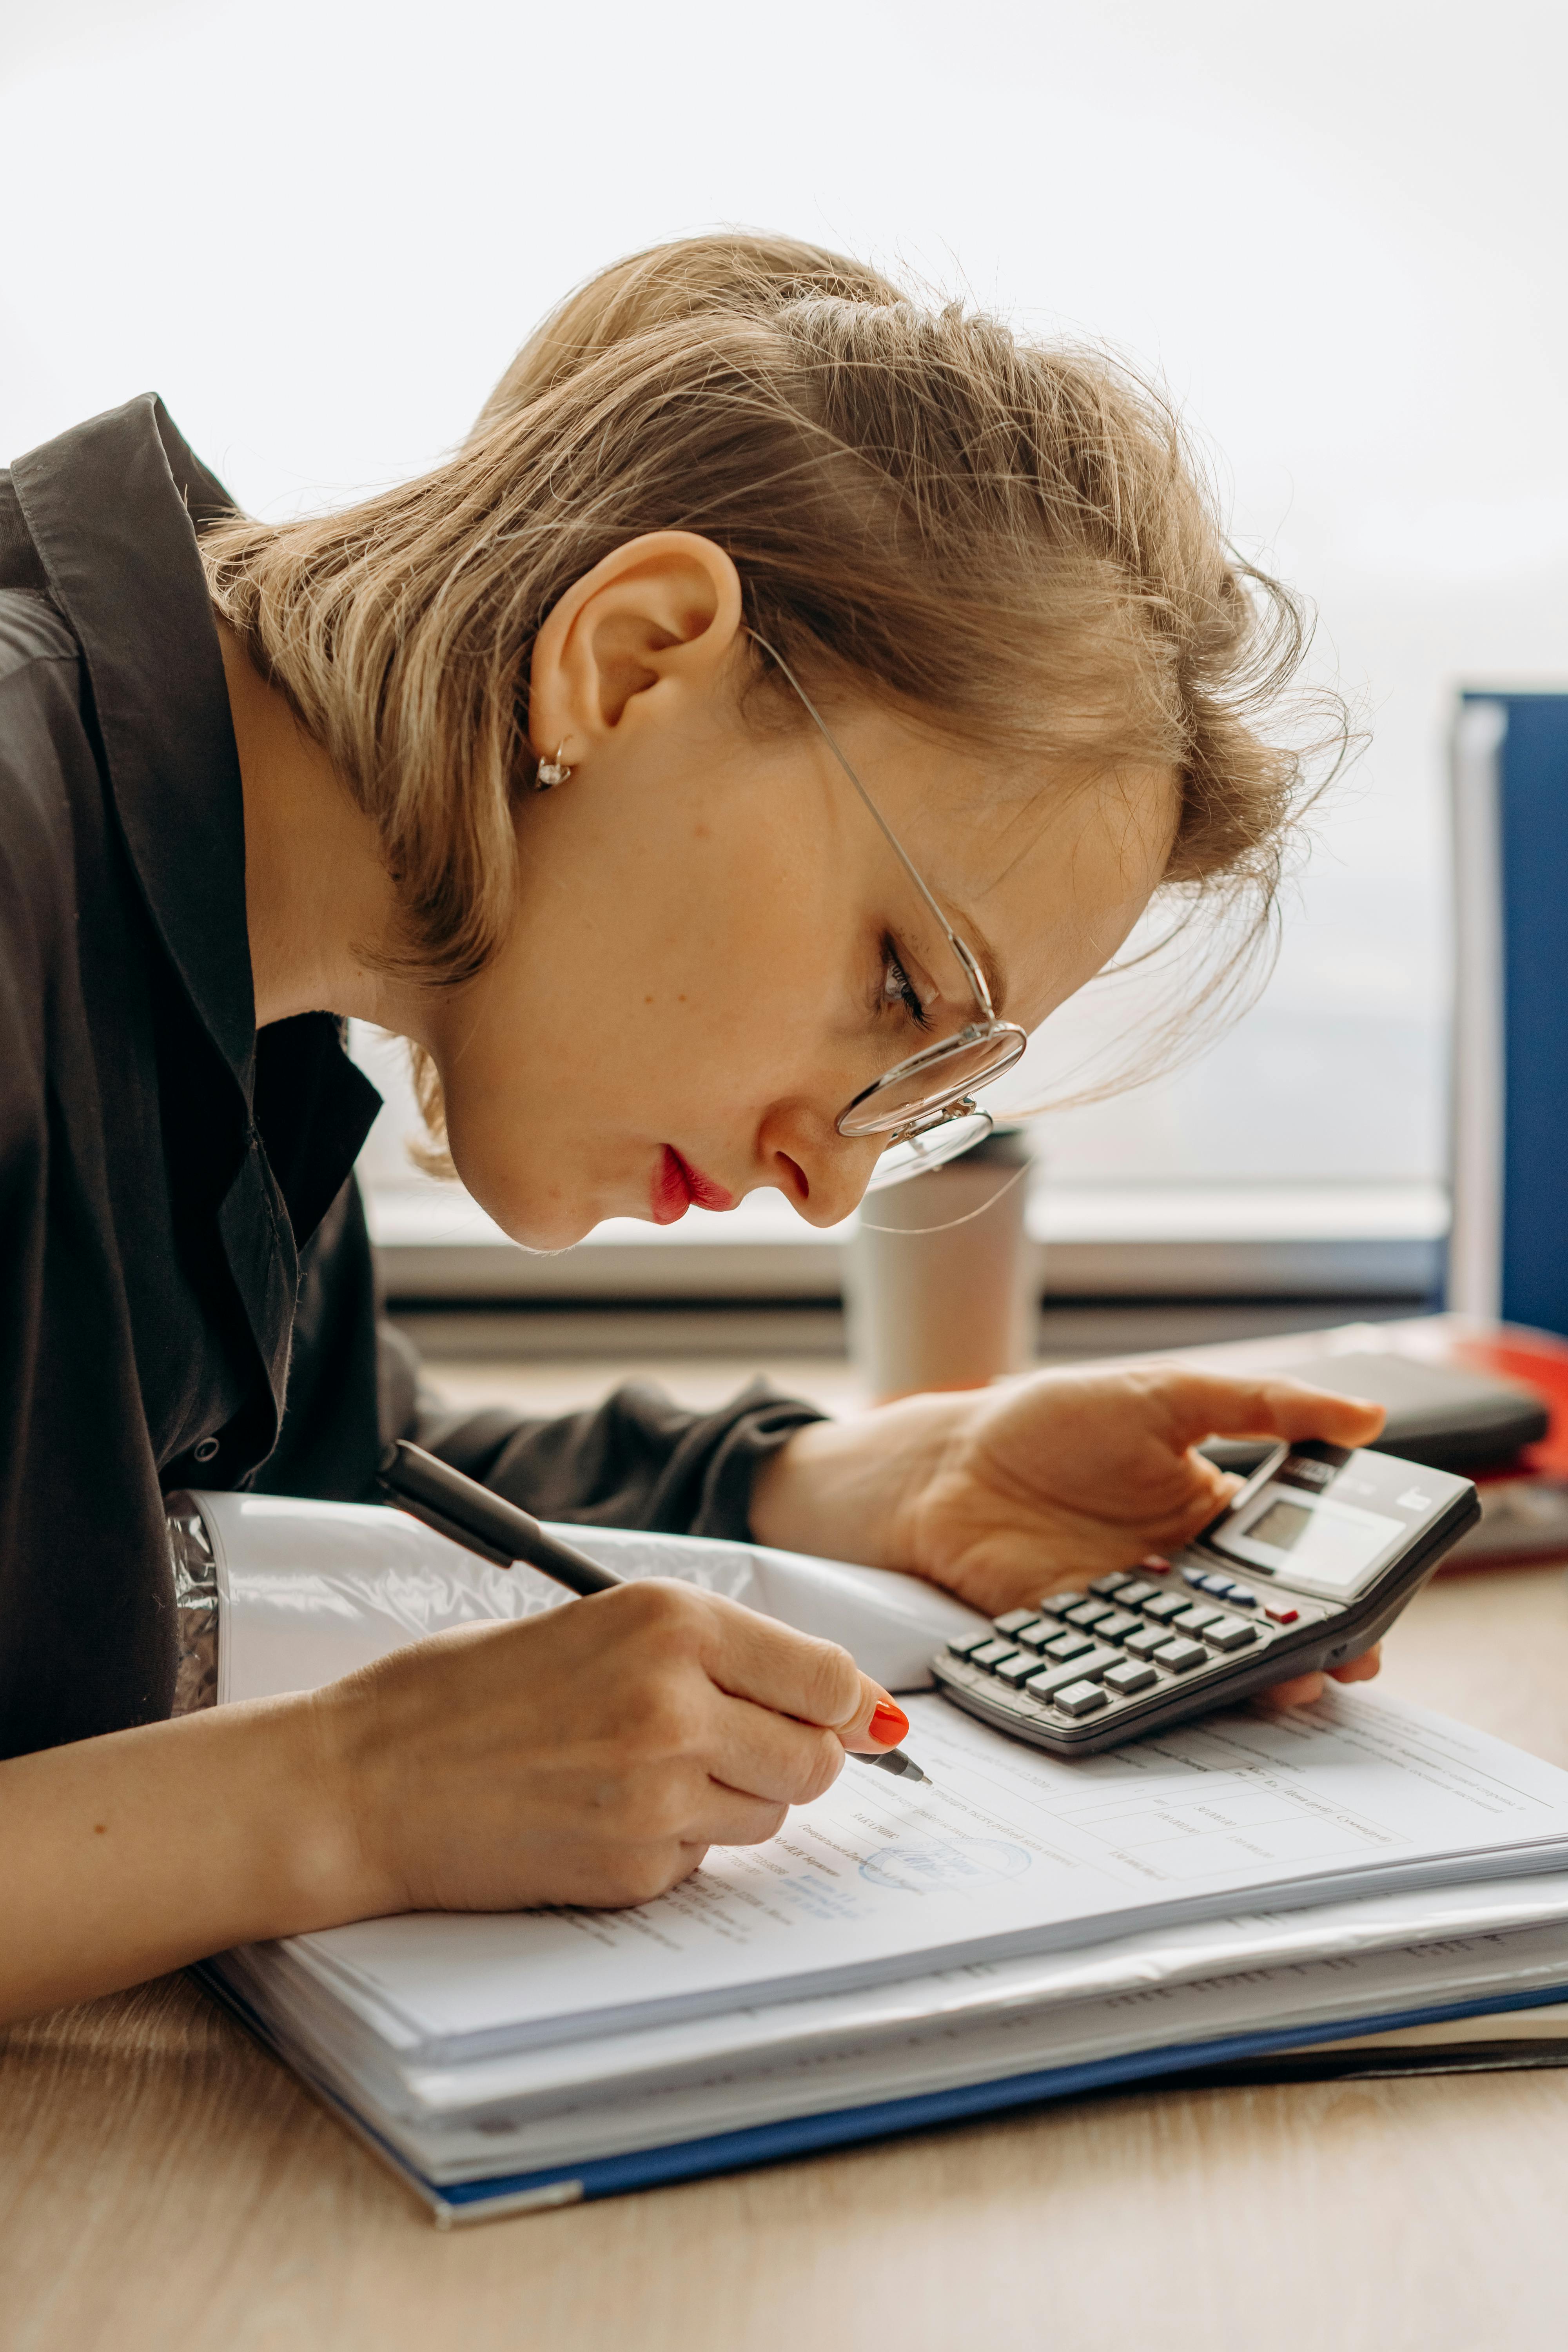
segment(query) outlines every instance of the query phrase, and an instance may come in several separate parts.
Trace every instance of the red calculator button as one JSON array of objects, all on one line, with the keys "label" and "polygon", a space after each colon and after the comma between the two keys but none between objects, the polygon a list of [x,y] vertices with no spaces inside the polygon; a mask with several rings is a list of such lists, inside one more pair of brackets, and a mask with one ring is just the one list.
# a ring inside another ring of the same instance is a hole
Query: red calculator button
[{"label": "red calculator button", "polygon": [[1300,1615],[1298,1607],[1281,1602],[1278,1603],[1266,1603],[1264,1605],[1264,1613],[1271,1622],[1281,1624],[1287,1624],[1297,1621]]},{"label": "red calculator button", "polygon": [[1138,1565],[1142,1574],[1167,1575],[1171,1570],[1171,1563],[1167,1559],[1157,1555],[1150,1555],[1142,1559]]}]

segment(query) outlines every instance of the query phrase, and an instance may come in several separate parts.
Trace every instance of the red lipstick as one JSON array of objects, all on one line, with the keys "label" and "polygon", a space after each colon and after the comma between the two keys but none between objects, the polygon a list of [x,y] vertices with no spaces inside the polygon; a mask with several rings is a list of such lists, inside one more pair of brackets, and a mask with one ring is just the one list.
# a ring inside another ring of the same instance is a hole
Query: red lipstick
[{"label": "red lipstick", "polygon": [[673,1148],[666,1145],[650,1182],[650,1203],[653,1221],[661,1225],[676,1223],[692,1204],[712,1211],[724,1211],[735,1206],[735,1195],[685,1160]]}]

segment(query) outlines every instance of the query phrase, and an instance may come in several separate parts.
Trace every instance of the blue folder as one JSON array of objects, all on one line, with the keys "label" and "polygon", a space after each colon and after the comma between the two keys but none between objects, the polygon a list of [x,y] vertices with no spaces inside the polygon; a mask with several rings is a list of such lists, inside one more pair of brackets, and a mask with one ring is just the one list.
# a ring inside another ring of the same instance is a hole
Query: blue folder
[{"label": "blue folder", "polygon": [[1447,1303],[1464,1311],[1568,1335],[1568,693],[1468,693],[1462,695],[1454,740],[1456,971],[1453,1160],[1456,1194]]},{"label": "blue folder", "polygon": [[[777,2122],[541,2170],[444,2184],[432,2182],[369,2125],[329,2084],[306,2074],[308,2086],[415,2190],[442,2228],[594,2200],[757,2166],[911,2131],[1289,2051],[1420,2025],[1568,2002],[1568,1985],[1334,2021],[1313,2028],[1257,2031],[1208,2042],[1151,2050]],[[198,1968],[194,1973],[267,2047],[282,2055],[267,2026],[233,1990]]]}]

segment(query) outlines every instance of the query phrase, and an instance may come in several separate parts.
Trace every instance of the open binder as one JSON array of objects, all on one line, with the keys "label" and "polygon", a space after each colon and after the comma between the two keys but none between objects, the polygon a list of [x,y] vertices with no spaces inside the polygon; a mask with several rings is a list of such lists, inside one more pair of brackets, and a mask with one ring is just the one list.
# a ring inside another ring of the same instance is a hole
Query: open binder
[{"label": "open binder", "polygon": [[[1345,1692],[1289,1716],[1244,1709],[1076,1764],[1043,1756],[917,1691],[908,1744],[934,1778],[928,1789],[852,1769],[764,1847],[716,1851],[687,1885],[632,1911],[414,1916],[356,1924],[219,1956],[200,1975],[447,2222],[530,2210],[1130,2082],[1264,2060],[1275,2053],[1462,2020],[1553,2011],[1568,2000],[1568,1774],[1441,1718]],[[208,1532],[219,1603],[218,1687],[231,1696],[306,1686],[444,1622],[559,1603],[391,1511],[205,1496],[174,1506]],[[696,1576],[843,1638],[906,1689],[961,1607],[915,1582],[738,1546],[573,1529],[627,1569]]]}]

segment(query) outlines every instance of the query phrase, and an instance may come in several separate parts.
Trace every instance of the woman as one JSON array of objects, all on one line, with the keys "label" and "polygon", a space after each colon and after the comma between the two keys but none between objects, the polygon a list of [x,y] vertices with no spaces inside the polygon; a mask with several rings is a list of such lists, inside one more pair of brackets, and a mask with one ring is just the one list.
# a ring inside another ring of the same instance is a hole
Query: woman
[{"label": "woman", "polygon": [[[611,1213],[668,1219],[773,1184],[814,1223],[838,1222],[907,1126],[940,1119],[1115,951],[1157,889],[1268,888],[1292,806],[1295,764],[1253,730],[1279,649],[1163,415],[1099,359],[1028,348],[987,320],[918,309],[872,274],[809,247],[734,237],[662,248],[595,280],[533,338],[450,463],[330,520],[268,528],[241,520],[150,398],[68,433],[0,476],[0,1848],[12,1900],[0,2014],[103,1990],[226,1945],[396,1909],[643,1900],[694,1869],[710,1843],[755,1842],[904,1719],[842,1653],[691,1591],[638,1586],[533,1621],[441,1638],[317,1695],[170,1720],[174,1639],[160,1490],[188,1483],[363,1495],[382,1435],[414,1424],[406,1368],[376,1361],[370,1255],[350,1170],[375,1101],[340,1048],[349,1014],[411,1040],[432,1125],[475,1196],[523,1244],[561,1248]],[[540,1511],[756,1538],[923,1573],[994,1612],[1186,1538],[1215,1510],[1226,1482],[1190,1448],[1209,1433],[1369,1439],[1377,1412],[1311,1391],[1150,1370],[1043,1377],[992,1395],[921,1397],[839,1424],[758,1390],[704,1420],[633,1389],[573,1423],[418,1424],[452,1458]]]}]

